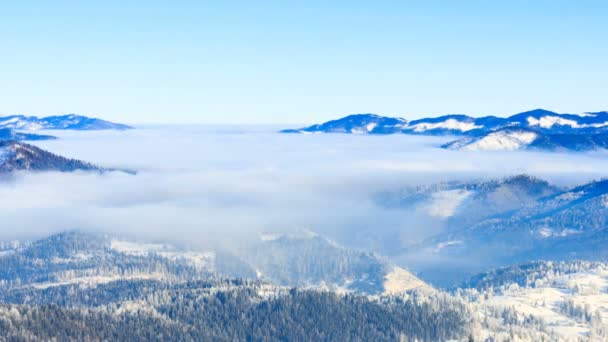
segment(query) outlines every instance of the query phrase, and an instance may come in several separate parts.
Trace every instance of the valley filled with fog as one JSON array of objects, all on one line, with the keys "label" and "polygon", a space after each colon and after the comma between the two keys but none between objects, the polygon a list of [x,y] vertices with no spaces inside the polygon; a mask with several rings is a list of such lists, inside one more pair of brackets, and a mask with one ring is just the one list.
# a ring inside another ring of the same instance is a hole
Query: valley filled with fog
[{"label": "valley filled with fog", "polygon": [[[86,160],[102,166],[138,170],[136,175],[113,172],[104,174],[86,173],[17,173],[12,180],[1,185],[2,213],[5,222],[12,222],[20,228],[2,232],[2,239],[40,238],[50,234],[72,229],[104,232],[204,248],[221,244],[233,247],[258,239],[261,233],[288,233],[310,231],[327,237],[343,245],[388,257],[401,266],[416,270],[420,264],[448,262],[435,255],[417,255],[410,247],[444,231],[447,218],[454,215],[463,199],[456,193],[447,192],[416,206],[385,205],[379,197],[406,189],[454,181],[480,182],[524,174],[548,181],[554,186],[566,188],[601,178],[608,165],[605,152],[576,153],[449,151],[437,147],[451,138],[402,135],[379,136],[334,134],[289,135],[276,133],[278,126],[156,126],[127,131],[48,131],[61,139],[36,142],[37,146],[64,156]],[[36,209],[36,216],[27,214]]]},{"label": "valley filled with fog", "polygon": [[[606,304],[608,284],[605,224],[608,213],[608,182],[603,177],[608,165],[607,152],[475,151],[440,149],[452,136],[348,134],[281,134],[275,126],[189,126],[149,126],[120,130],[44,130],[55,138],[31,142],[9,141],[2,148],[5,168],[0,181],[0,210],[5,228],[0,234],[0,323],[13,328],[8,336],[78,336],[71,318],[94,327],[85,334],[102,338],[142,339],[152,334],[190,339],[299,339],[332,335],[334,340],[349,339],[349,329],[372,340],[391,340],[404,337],[431,340],[457,339],[592,340],[608,336]],[[40,327],[40,320],[21,320],[21,315],[50,317],[52,329]],[[266,316],[275,314],[276,320],[268,326]],[[335,317],[348,317],[339,326]]]}]

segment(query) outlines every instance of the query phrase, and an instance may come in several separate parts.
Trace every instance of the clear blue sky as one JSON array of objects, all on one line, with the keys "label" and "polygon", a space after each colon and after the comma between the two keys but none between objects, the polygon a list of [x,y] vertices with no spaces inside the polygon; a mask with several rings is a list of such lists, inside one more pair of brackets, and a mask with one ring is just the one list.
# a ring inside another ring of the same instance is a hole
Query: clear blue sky
[{"label": "clear blue sky", "polygon": [[77,112],[125,122],[276,123],[304,123],[321,121],[350,113],[370,112],[411,118],[449,113],[490,114],[503,115],[539,107],[565,112],[608,111],[608,1],[572,1],[550,0],[520,1],[303,1],[145,1],[3,1],[0,18],[0,113],[46,114]]}]

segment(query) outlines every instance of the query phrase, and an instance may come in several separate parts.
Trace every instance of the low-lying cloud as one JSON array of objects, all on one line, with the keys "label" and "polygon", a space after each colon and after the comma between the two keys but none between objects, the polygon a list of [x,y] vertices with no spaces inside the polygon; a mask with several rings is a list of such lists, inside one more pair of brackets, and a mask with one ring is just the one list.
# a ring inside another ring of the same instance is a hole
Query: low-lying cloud
[{"label": "low-lying cloud", "polygon": [[[144,128],[123,132],[110,131],[90,132],[53,132],[60,140],[37,142],[38,146],[62,155],[85,160],[109,167],[135,168],[141,171],[135,176],[116,172],[102,175],[82,173],[19,173],[11,180],[0,183],[1,239],[34,238],[69,229],[96,230],[145,238],[204,245],[248,238],[260,232],[308,229],[327,234],[346,243],[399,233],[402,239],[415,241],[442,230],[441,224],[419,213],[379,206],[373,199],[375,193],[410,185],[465,178],[498,177],[521,173],[529,173],[566,186],[601,177],[608,166],[605,153],[567,154],[529,152],[466,152],[441,150],[436,147],[448,138],[397,135],[385,136],[329,135],[294,135],[274,133],[275,127],[164,127]],[[379,246],[385,243],[402,243],[385,238],[369,244]]]}]

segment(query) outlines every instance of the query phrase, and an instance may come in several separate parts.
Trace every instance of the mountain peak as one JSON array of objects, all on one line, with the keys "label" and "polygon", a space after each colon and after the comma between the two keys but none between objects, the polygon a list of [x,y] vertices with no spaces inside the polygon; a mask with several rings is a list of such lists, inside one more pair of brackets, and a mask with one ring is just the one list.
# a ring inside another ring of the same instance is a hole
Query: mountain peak
[{"label": "mountain peak", "polygon": [[525,116],[535,116],[554,115],[561,115],[555,112],[540,108],[539,108],[531,110],[519,113],[512,116],[520,116],[518,115]]}]

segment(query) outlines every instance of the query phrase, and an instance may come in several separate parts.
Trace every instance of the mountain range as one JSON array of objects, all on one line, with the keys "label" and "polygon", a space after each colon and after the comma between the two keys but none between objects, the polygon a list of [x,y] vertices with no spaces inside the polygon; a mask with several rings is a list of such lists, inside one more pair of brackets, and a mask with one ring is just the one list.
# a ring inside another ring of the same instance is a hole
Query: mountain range
[{"label": "mountain range", "polygon": [[[603,322],[608,296],[601,290],[608,282],[608,264],[584,262],[535,262],[491,270],[474,276],[448,293],[443,290],[382,293],[371,296],[357,291],[345,294],[328,287],[302,288],[280,286],[263,280],[228,278],[217,275],[217,255],[211,252],[190,250],[165,244],[130,240],[102,234],[73,231],[56,234],[39,240],[0,242],[0,338],[19,340],[79,339],[110,340],[115,338],[143,340],[156,339],[188,340],[395,340],[441,341],[446,340],[546,340],[559,341],[574,340],[581,336],[602,339],[608,335]],[[273,235],[262,240],[284,245],[288,260],[309,259],[315,256],[284,240],[316,239],[311,235],[292,237]],[[284,273],[304,269],[287,261],[279,266]],[[322,254],[317,257],[332,263],[337,255]],[[333,272],[342,272],[338,266]]]},{"label": "mountain range", "polygon": [[[461,182],[456,181],[392,191],[379,194],[376,199],[379,205],[401,210],[425,215],[444,227],[421,241],[401,244],[401,252],[405,255],[424,255],[424,259],[441,261],[410,265],[422,279],[443,286],[462,280],[467,276],[485,269],[534,260],[568,261],[573,260],[608,261],[608,180],[604,179],[568,188],[558,187],[540,179],[523,175],[497,180],[489,180]],[[391,259],[399,259],[399,252],[392,250]],[[460,263],[458,267],[452,266],[451,261]],[[384,231],[377,234],[393,234]],[[393,239],[404,239],[402,235]]]},{"label": "mountain range", "polygon": [[279,285],[290,286],[311,287],[326,286],[335,290],[370,294],[399,293],[411,290],[430,291],[431,288],[411,273],[372,253],[347,248],[336,243],[321,235],[307,231],[284,234],[263,234],[259,242],[239,254],[241,259],[254,269],[258,278],[267,280]]},{"label": "mountain range", "polygon": [[362,134],[391,134],[395,133],[429,135],[458,135],[477,136],[506,127],[515,127],[532,129],[544,133],[562,134],[567,133],[600,133],[608,131],[608,111],[598,112],[591,112],[580,114],[562,114],[542,109],[537,109],[520,113],[507,117],[486,116],[477,118],[462,114],[452,114],[436,117],[419,119],[410,121],[402,118],[394,118],[381,116],[374,114],[354,114],[335,120],[302,128],[281,130],[285,133],[339,133]]},{"label": "mountain range", "polygon": [[[16,241],[0,243],[0,339],[19,340],[88,340],[162,340],[249,340],[253,341],[308,340],[392,340],[408,338],[427,341],[465,337],[470,331],[465,305],[458,300],[428,292],[424,301],[415,297],[392,295],[364,296],[359,293],[342,294],[319,287],[312,289],[279,286],[265,281],[222,277],[217,272],[216,253],[192,250],[146,241],[136,241],[102,234],[73,231],[56,234],[36,241]],[[296,247],[289,253],[296,255],[302,251]]]},{"label": "mountain range", "polygon": [[374,255],[341,247],[318,235],[310,233],[286,234],[265,234],[259,242],[250,245],[244,250],[237,252],[216,247],[202,251],[169,244],[134,240],[101,234],[76,231],[69,231],[36,241],[0,245],[0,265],[4,265],[0,274],[0,283],[13,284],[18,280],[20,284],[40,288],[59,286],[63,284],[100,283],[109,282],[129,275],[129,279],[185,280],[208,279],[213,277],[255,279],[283,286],[310,288],[323,288],[335,291],[368,294],[392,294],[415,290],[430,293],[433,289],[408,271]]},{"label": "mountain range", "polygon": [[408,121],[402,118],[385,117],[373,114],[355,114],[339,119],[298,129],[287,129],[279,132],[284,133],[335,133],[358,134],[404,134],[446,136],[464,136],[464,138],[445,144],[442,148],[464,150],[508,150],[533,149],[557,151],[561,150],[578,151],[604,149],[608,147],[608,111],[590,112],[579,114],[562,114],[542,109],[538,109],[504,117],[488,116],[476,118],[466,115],[454,114]]}]

